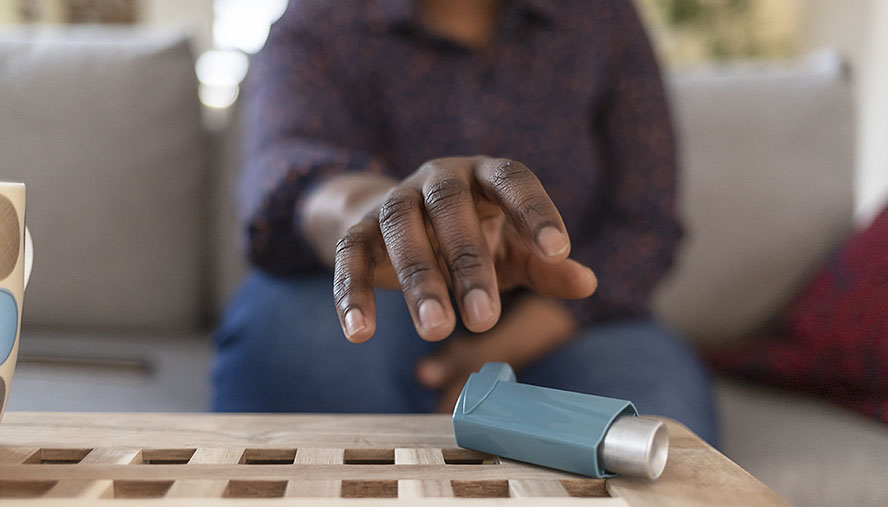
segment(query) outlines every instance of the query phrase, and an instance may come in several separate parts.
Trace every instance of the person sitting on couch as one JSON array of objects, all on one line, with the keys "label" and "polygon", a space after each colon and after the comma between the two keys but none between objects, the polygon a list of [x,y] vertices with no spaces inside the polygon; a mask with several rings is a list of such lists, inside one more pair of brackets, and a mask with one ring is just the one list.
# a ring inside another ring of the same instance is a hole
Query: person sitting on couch
[{"label": "person sitting on couch", "polygon": [[585,0],[293,0],[283,18],[272,27],[267,45],[253,60],[245,107],[246,155],[239,196],[247,226],[249,259],[256,268],[232,300],[214,337],[213,409],[219,411],[354,412],[403,412],[450,411],[467,376],[487,361],[511,362],[523,382],[631,400],[641,412],[675,418],[712,443],[717,435],[708,376],[690,348],[649,314],[649,293],[670,266],[680,231],[675,202],[676,162],[670,119],[655,56],[631,0],[592,2]]}]

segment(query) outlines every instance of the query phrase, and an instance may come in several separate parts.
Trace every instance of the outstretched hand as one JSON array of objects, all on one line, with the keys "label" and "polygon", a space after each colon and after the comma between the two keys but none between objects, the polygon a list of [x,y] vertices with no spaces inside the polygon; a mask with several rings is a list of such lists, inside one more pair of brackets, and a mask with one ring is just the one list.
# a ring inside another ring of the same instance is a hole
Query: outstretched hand
[{"label": "outstretched hand", "polygon": [[442,340],[453,332],[456,320],[449,293],[453,291],[464,325],[472,332],[480,333],[493,328],[500,316],[500,291],[524,285],[542,295],[560,299],[585,298],[594,292],[597,282],[591,269],[569,258],[570,240],[561,216],[536,176],[521,162],[483,157],[454,157],[429,161],[392,189],[377,210],[349,229],[335,247],[334,295],[337,312],[345,335],[352,342],[363,342],[375,333],[376,319],[374,287],[401,288],[418,334],[426,340]]}]

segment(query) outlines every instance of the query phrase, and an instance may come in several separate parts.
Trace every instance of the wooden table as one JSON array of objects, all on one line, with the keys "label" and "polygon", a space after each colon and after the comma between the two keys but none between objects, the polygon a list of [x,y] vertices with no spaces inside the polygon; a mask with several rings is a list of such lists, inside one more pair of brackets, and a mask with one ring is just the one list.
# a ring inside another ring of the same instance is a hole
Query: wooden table
[{"label": "wooden table", "polygon": [[534,506],[577,504],[596,506],[701,505],[788,505],[778,495],[676,422],[667,420],[671,437],[670,457],[663,475],[657,482],[626,478],[592,479],[456,448],[449,417],[438,415],[291,415],[16,413],[7,413],[0,427],[0,496],[7,505],[47,506],[95,504],[155,505],[256,504],[256,498],[270,498],[259,505],[475,505],[510,504]]}]

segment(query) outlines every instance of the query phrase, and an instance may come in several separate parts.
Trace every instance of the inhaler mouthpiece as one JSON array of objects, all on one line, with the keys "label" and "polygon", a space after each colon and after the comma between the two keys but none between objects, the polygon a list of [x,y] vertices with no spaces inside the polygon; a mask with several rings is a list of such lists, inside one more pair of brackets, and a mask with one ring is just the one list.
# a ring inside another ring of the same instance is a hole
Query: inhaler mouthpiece
[{"label": "inhaler mouthpiece", "polygon": [[667,428],[663,422],[646,419],[634,416],[620,416],[612,423],[599,447],[599,458],[603,468],[612,473],[645,477],[651,480],[657,479],[664,470],[668,454],[669,437]]}]

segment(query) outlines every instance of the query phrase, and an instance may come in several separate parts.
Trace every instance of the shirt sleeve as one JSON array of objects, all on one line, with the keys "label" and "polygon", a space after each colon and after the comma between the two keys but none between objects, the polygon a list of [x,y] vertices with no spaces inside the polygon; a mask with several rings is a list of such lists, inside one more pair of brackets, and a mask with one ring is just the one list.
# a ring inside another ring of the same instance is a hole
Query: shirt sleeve
[{"label": "shirt sleeve", "polygon": [[681,235],[675,200],[677,172],[674,139],[667,103],[656,58],[637,13],[630,2],[619,2],[617,21],[614,26],[619,49],[612,64],[613,74],[609,91],[592,117],[592,135],[600,136],[604,152],[604,174],[598,218],[588,221],[589,233],[573,243],[572,257],[590,266],[597,275],[599,283],[596,293],[589,298],[566,303],[581,325],[608,319],[637,317],[649,313],[648,301],[653,288],[671,266],[675,247]]},{"label": "shirt sleeve", "polygon": [[363,110],[369,102],[360,86],[352,86],[354,70],[344,63],[342,56],[346,51],[337,46],[335,31],[324,26],[327,21],[295,8],[293,3],[283,18],[272,27],[266,46],[252,60],[244,107],[244,166],[239,184],[238,197],[241,219],[245,225],[248,257],[252,264],[269,272],[285,275],[322,266],[301,229],[299,212],[303,200],[314,186],[329,177],[349,171],[387,172],[387,164],[374,152],[378,150],[377,128],[371,123],[376,116]]}]

